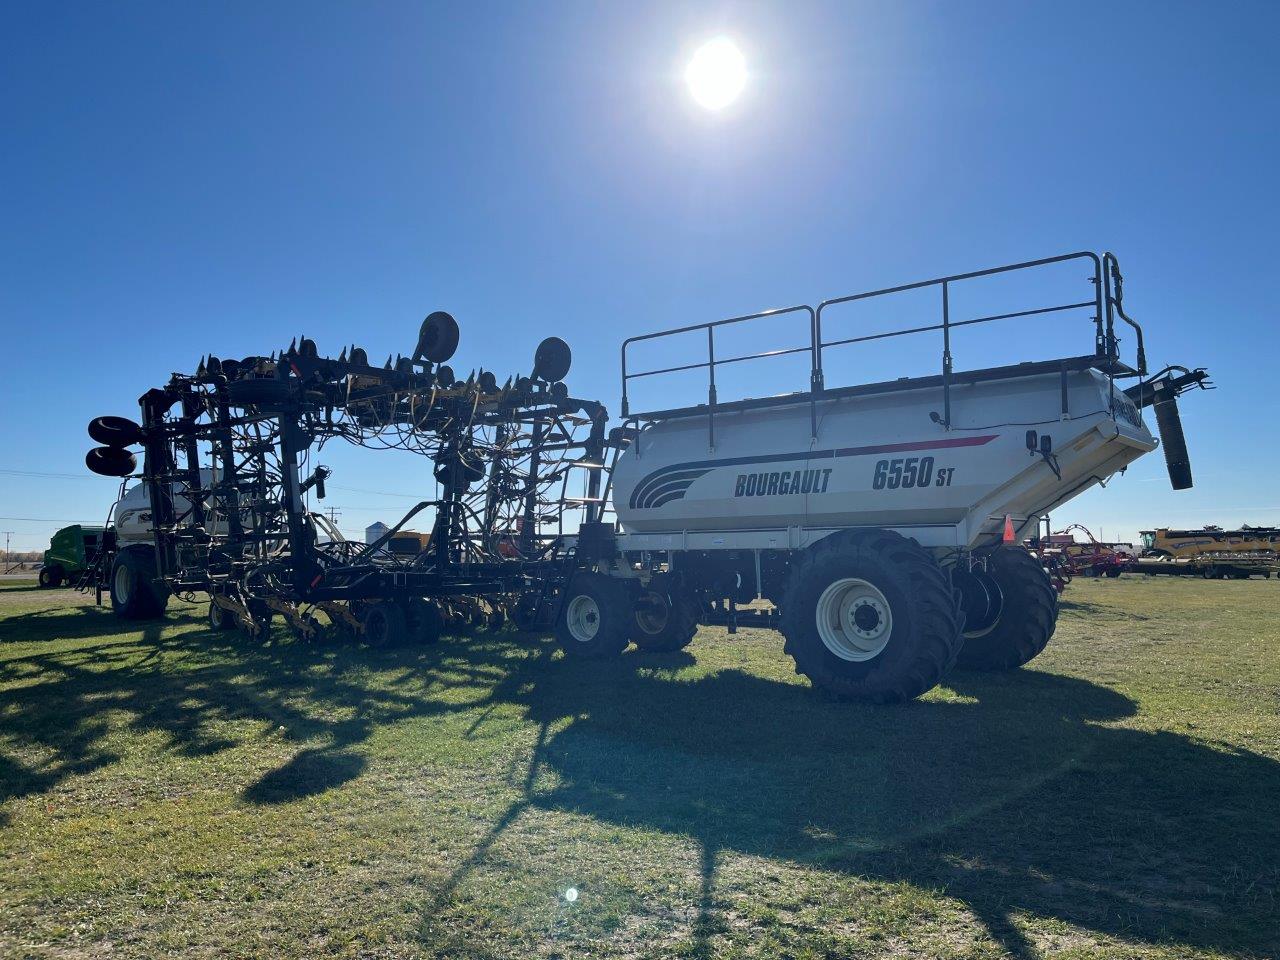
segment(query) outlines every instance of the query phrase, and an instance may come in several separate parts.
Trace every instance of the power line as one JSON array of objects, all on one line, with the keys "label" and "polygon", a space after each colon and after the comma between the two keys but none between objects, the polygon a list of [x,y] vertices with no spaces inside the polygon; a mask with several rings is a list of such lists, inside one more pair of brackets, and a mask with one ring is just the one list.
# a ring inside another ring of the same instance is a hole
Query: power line
[{"label": "power line", "polygon": [[360,488],[354,488],[332,484],[327,484],[328,488],[346,491],[382,496],[421,500],[422,496],[414,494],[396,493],[377,491]]},{"label": "power line", "polygon": [[93,520],[75,519],[77,520],[52,518],[10,517],[0,517],[0,521],[44,522],[53,523],[78,524],[97,524],[101,518]]},{"label": "power line", "polygon": [[0,474],[46,478],[72,479],[79,480],[92,480],[97,478],[78,474],[44,472],[4,469],[0,469]]}]

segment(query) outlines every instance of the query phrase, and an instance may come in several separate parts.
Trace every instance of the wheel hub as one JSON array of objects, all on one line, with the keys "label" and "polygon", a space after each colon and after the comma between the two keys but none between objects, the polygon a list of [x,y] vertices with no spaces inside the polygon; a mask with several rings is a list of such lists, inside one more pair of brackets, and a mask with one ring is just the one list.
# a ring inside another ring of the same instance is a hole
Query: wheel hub
[{"label": "wheel hub", "polygon": [[825,589],[819,599],[816,611],[817,628],[823,644],[834,655],[849,662],[864,662],[879,656],[888,644],[893,628],[893,618],[889,602],[877,587],[864,579],[851,577],[837,580]]},{"label": "wheel hub", "polygon": [[571,599],[566,615],[566,621],[570,635],[579,642],[586,643],[594,639],[600,629],[600,613],[599,606],[593,598],[583,593]]}]

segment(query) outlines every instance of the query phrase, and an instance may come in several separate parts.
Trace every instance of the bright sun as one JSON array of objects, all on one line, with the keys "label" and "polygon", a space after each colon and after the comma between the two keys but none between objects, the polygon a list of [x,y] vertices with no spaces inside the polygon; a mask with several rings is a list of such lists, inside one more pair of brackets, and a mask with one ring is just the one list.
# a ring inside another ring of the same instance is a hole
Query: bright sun
[{"label": "bright sun", "polygon": [[727,38],[719,37],[708,42],[696,51],[685,72],[685,79],[694,100],[707,109],[718,110],[733,102],[741,92],[747,79],[745,60],[735,44]]}]

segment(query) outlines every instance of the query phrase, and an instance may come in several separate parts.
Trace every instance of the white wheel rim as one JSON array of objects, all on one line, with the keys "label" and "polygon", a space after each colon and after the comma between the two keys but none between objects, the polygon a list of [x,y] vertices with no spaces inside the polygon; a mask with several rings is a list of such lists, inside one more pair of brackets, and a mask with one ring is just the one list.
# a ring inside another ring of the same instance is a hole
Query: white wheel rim
[{"label": "white wheel rim", "polygon": [[893,626],[892,612],[888,601],[879,589],[867,581],[859,578],[842,578],[831,583],[820,596],[816,608],[816,623],[820,638],[827,649],[840,659],[851,662],[863,662],[873,659],[885,649],[892,634]]},{"label": "white wheel rim", "polygon": [[130,592],[132,576],[130,570],[122,564],[118,566],[115,573],[114,582],[115,591],[118,598],[121,602],[126,602]]},{"label": "white wheel rim", "polygon": [[580,594],[571,599],[566,615],[566,623],[570,634],[576,641],[586,643],[594,639],[600,628],[600,610],[596,601],[588,595]]}]

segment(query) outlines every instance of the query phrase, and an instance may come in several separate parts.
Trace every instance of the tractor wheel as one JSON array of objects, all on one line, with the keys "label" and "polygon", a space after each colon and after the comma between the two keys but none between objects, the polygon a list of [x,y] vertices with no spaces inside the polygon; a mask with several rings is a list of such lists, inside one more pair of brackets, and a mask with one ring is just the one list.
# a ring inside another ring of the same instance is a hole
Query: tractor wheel
[{"label": "tractor wheel", "polygon": [[817,543],[794,565],[782,607],[781,628],[786,640],[784,651],[794,658],[796,672],[807,676],[814,686],[843,698],[881,703],[911,700],[937,685],[952,667],[961,644],[962,614],[948,577],[931,556],[915,542],[889,530],[835,534]]},{"label": "tractor wheel", "polygon": [[155,619],[164,615],[169,595],[169,589],[157,580],[154,560],[150,550],[128,548],[117,553],[111,572],[110,593],[113,612],[119,617],[126,619]]},{"label": "tractor wheel", "polygon": [[1123,571],[1121,568],[1112,566],[1106,570],[1106,577],[1114,579],[1119,577]]},{"label": "tractor wheel", "polygon": [[628,646],[630,628],[634,618],[631,599],[624,583],[614,578],[599,574],[579,573],[565,587],[555,631],[557,640],[568,658],[601,659],[617,656]]},{"label": "tractor wheel", "polygon": [[672,652],[685,648],[693,639],[697,629],[697,603],[682,590],[664,590],[658,583],[640,593],[634,604],[629,636],[639,649],[649,652]]},{"label": "tractor wheel", "polygon": [[988,556],[986,575],[999,587],[1000,600],[999,608],[990,622],[973,625],[965,632],[959,662],[962,667],[983,670],[1003,670],[1016,668],[1030,661],[1045,648],[1055,629],[1058,612],[1058,598],[1048,576],[1037,560],[1021,547],[1002,546]]},{"label": "tractor wheel", "polygon": [[372,647],[386,647],[399,645],[407,638],[408,632],[407,621],[404,609],[399,604],[392,602],[374,602],[366,605],[361,617],[365,642]]},{"label": "tractor wheel", "polygon": [[236,615],[231,611],[219,605],[211,597],[209,605],[208,615],[210,627],[214,632],[222,632],[234,629],[237,624]]},{"label": "tractor wheel", "polygon": [[38,576],[38,582],[40,587],[45,588],[56,588],[61,586],[64,580],[64,572],[62,567],[57,565],[52,565],[41,569]]}]

